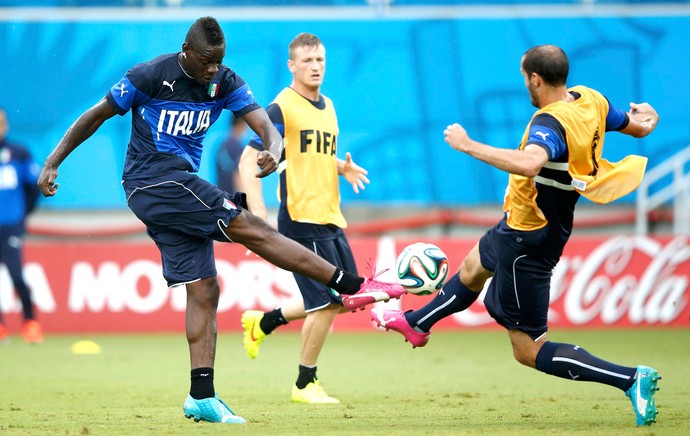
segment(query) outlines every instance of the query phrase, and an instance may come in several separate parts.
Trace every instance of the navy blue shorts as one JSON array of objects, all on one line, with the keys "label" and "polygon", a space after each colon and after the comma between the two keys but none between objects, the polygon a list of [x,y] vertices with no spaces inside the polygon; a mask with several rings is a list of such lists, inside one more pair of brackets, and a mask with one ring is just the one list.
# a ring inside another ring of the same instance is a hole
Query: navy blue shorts
[{"label": "navy blue shorts", "polygon": [[[343,231],[338,228],[333,239],[321,240],[296,240],[301,244],[321,257],[338,267],[353,274],[357,274],[357,269],[351,249]],[[326,285],[294,272],[295,279],[302,295],[306,313],[321,309],[331,304],[342,304],[342,300],[338,293],[333,290]]]},{"label": "navy blue shorts", "polygon": [[25,226],[23,222],[15,224],[0,225],[0,263],[4,263],[16,288],[22,286],[26,287],[23,275],[23,250],[25,230]]},{"label": "navy blue shorts", "polygon": [[479,249],[482,266],[495,274],[489,284],[484,302],[489,314],[501,325],[508,329],[514,329],[524,331],[535,339],[548,332],[547,319],[552,271],[558,262],[558,258],[540,256],[538,249],[543,233],[539,231],[533,232],[516,231],[508,228],[504,223],[500,223],[486,232],[479,242]]},{"label": "navy blue shorts", "polygon": [[229,194],[197,176],[185,171],[173,171],[165,175],[139,180],[129,180],[123,181],[128,206],[147,227],[147,233],[155,242],[161,252],[163,275],[169,286],[179,285],[215,276],[216,270],[213,246],[213,240],[229,242],[220,226],[227,226],[229,221],[241,213],[241,207],[247,207],[244,193]]}]

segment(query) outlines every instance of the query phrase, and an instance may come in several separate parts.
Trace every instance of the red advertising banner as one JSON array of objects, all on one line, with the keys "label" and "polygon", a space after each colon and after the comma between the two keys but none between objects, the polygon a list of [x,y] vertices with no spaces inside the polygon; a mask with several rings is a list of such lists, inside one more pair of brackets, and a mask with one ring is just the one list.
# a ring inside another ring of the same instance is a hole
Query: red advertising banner
[{"label": "red advertising banner", "polygon": [[[46,332],[99,332],[184,331],[185,287],[168,288],[161,275],[160,256],[154,244],[145,241],[140,243],[37,243],[26,245],[24,274],[31,287],[40,318]],[[642,236],[572,238],[553,274],[549,318],[551,327],[607,327],[690,326],[690,242],[687,237],[653,238]],[[292,275],[253,255],[247,256],[244,247],[231,244],[216,244],[216,253],[221,292],[218,314],[219,331],[240,330],[240,314],[247,309],[269,309],[301,301]],[[350,240],[361,275],[367,275],[366,260],[371,259],[380,269],[393,268],[398,253],[408,244],[418,241],[383,237]],[[443,320],[434,328],[454,328],[496,326],[484,308],[480,298],[470,309]],[[16,328],[20,322],[20,305],[4,265],[0,269],[0,304],[10,329]],[[456,271],[466,252],[476,243],[476,239],[427,239],[436,244],[448,255],[452,272]],[[362,330],[373,328],[367,311],[339,315],[334,326],[335,330]],[[423,306],[431,298],[407,294],[399,301],[385,303],[406,309]],[[390,269],[379,278],[385,280],[396,280]]]}]

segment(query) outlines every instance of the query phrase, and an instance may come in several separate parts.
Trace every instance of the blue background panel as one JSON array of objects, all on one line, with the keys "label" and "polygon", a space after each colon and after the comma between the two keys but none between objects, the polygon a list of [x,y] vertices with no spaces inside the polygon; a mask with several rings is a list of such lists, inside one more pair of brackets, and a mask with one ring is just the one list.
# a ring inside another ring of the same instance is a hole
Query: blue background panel
[{"label": "blue background panel", "polygon": [[[647,155],[652,167],[690,143],[690,98],[684,88],[690,71],[690,17],[637,17],[628,18],[598,17],[462,19],[452,20],[408,20],[244,21],[220,20],[229,42],[225,63],[238,72],[250,85],[259,102],[265,106],[292,79],[286,66],[288,42],[300,31],[315,32],[327,47],[327,72],[323,92],[335,102],[340,122],[339,156],[350,150],[357,162],[369,170],[372,183],[357,197],[346,183],[342,185],[343,199],[379,205],[411,202],[424,205],[476,205],[501,202],[508,176],[451,149],[443,140],[443,130],[450,122],[461,122],[473,139],[500,147],[515,148],[533,111],[519,71],[520,58],[528,47],[549,42],[564,47],[571,60],[570,85],[583,84],[599,89],[615,104],[627,110],[629,101],[648,101],[658,109],[662,121],[653,136],[639,140],[615,134],[607,134],[605,156],[615,161],[630,153]],[[0,64],[0,77],[4,83],[0,104],[8,110],[11,123],[10,137],[29,146],[38,161],[42,161],[77,117],[104,96],[132,65],[180,48],[193,17],[186,21],[125,21],[121,22],[35,21],[0,22],[0,54],[6,61]],[[59,167],[60,196],[42,203],[43,208],[122,208],[126,206],[119,180],[129,135],[130,114],[109,121]],[[229,128],[227,114],[208,132],[200,176],[213,180],[213,153]],[[278,177],[272,176],[265,181],[267,193],[274,192]],[[274,195],[266,195],[270,207],[275,205]],[[634,201],[634,193],[620,201]]]}]

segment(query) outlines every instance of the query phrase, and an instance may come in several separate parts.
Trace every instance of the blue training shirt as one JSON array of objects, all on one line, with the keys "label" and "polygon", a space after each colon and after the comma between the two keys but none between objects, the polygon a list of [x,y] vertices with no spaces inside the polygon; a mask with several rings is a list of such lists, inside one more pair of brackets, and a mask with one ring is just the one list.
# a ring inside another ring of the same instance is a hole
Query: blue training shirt
[{"label": "blue training shirt", "polygon": [[0,204],[2,208],[0,215],[0,225],[14,225],[22,223],[25,219],[27,214],[34,208],[39,192],[37,184],[40,168],[34,161],[27,149],[19,145],[0,139]]},{"label": "blue training shirt", "polygon": [[222,65],[211,83],[216,85],[213,90],[188,76],[179,63],[177,53],[169,53],[132,67],[121,80],[112,87],[105,98],[118,114],[123,115],[132,109],[132,130],[123,173],[123,180],[146,178],[177,169],[195,172],[199,170],[204,138],[209,127],[217,121],[223,109],[231,110],[237,118],[259,108],[249,87],[242,78],[226,66]]}]

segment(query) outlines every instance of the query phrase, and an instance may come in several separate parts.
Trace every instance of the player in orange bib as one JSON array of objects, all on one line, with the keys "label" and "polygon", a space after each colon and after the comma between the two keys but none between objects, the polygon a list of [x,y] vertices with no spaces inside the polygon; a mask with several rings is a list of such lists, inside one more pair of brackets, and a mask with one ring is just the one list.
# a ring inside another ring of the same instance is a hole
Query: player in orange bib
[{"label": "player in orange bib", "polygon": [[443,318],[466,309],[476,300],[488,279],[492,278],[484,301],[490,315],[508,331],[516,360],[525,365],[554,376],[580,381],[598,382],[619,388],[631,399],[638,425],[650,425],[656,418],[654,395],[659,377],[657,371],[647,366],[626,367],[597,358],[578,346],[547,341],[547,320],[551,274],[572,231],[575,205],[581,195],[599,203],[610,202],[636,189],[644,173],[646,158],[631,155],[617,164],[610,163],[601,157],[606,131],[616,131],[635,137],[644,137],[654,130],[660,117],[648,103],[633,104],[627,113],[610,104],[602,94],[585,86],[566,87],[569,60],[563,50],[553,45],[543,45],[530,48],[521,59],[521,71],[533,105],[538,108],[527,127],[517,150],[501,149],[473,141],[459,124],[450,124],[444,132],[446,142],[453,148],[510,174],[504,205],[505,218],[485,234],[465,258],[459,270],[431,302],[416,311],[372,310],[372,318],[378,325],[400,332],[414,347],[427,345],[432,325]]}]

